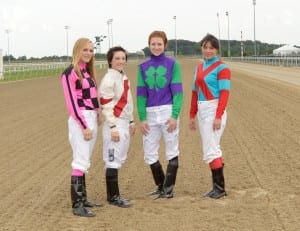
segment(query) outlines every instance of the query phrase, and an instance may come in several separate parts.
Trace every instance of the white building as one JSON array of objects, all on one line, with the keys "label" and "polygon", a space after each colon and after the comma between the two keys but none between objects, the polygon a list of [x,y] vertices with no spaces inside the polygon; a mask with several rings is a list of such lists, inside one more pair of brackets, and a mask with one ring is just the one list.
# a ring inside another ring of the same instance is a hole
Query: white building
[{"label": "white building", "polygon": [[291,45],[285,45],[283,46],[278,48],[274,50],[273,51],[273,55],[278,56],[300,56],[300,49]]}]

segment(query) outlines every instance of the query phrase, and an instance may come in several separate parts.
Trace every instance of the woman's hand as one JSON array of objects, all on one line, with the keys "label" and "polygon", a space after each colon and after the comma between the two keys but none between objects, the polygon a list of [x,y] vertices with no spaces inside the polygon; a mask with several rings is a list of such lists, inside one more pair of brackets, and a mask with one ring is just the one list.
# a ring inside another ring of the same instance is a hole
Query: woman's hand
[{"label": "woman's hand", "polygon": [[219,130],[221,127],[221,119],[215,119],[213,123],[213,130]]},{"label": "woman's hand", "polygon": [[111,131],[111,137],[112,141],[117,142],[121,141],[120,140],[120,136],[119,131]]},{"label": "woman's hand", "polygon": [[146,136],[149,132],[150,129],[147,121],[143,121],[142,123],[141,121],[141,130],[142,134]]},{"label": "woman's hand", "polygon": [[93,137],[92,130],[89,128],[87,128],[83,130],[83,134],[84,140],[88,141],[92,139]]},{"label": "woman's hand", "polygon": [[177,125],[177,120],[173,118],[169,118],[166,123],[166,125],[168,125],[167,131],[170,133],[174,131],[176,129]]},{"label": "woman's hand", "polygon": [[195,119],[190,119],[189,126],[190,129],[192,130],[196,130],[196,123]]}]

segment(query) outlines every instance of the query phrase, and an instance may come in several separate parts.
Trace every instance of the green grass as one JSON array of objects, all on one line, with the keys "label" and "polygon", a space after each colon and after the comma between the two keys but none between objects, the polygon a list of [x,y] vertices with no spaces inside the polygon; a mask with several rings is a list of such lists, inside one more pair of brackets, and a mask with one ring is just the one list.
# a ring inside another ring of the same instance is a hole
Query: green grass
[{"label": "green grass", "polygon": [[8,72],[4,73],[4,77],[0,82],[23,80],[37,78],[51,76],[60,76],[63,71],[63,69],[50,69],[46,70],[46,69],[44,70],[33,70],[12,72]]},{"label": "green grass", "polygon": [[[57,76],[57,77],[61,76],[61,75],[64,70],[66,66],[61,65],[56,68],[48,68],[42,65],[38,66],[38,65],[33,68],[33,65],[25,65],[19,66],[15,65],[17,66],[11,66],[5,70],[4,71],[3,79],[0,80],[0,84],[2,82],[14,81],[30,79],[45,77]],[[104,61],[104,63],[96,63],[95,68],[96,66],[96,70],[99,69],[106,68],[107,66]]]}]

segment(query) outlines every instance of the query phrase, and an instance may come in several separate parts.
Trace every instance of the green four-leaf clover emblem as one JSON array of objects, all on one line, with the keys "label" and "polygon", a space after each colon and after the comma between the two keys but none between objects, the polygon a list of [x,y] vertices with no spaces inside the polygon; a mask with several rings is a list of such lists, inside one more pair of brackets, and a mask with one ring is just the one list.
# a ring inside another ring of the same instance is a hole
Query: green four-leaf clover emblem
[{"label": "green four-leaf clover emblem", "polygon": [[167,82],[167,80],[165,76],[167,71],[168,70],[164,67],[160,65],[155,69],[152,65],[146,72],[146,77],[145,81],[148,85],[150,89],[151,89],[155,88],[157,92],[160,89],[164,88]]}]

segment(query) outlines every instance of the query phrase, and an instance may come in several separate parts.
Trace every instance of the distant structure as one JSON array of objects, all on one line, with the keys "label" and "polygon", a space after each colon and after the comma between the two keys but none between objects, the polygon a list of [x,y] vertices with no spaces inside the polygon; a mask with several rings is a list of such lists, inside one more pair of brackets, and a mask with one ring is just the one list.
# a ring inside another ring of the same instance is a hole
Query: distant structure
[{"label": "distant structure", "polygon": [[3,76],[3,60],[2,51],[0,48],[0,79],[1,81],[4,77]]},{"label": "distant structure", "polygon": [[136,55],[140,58],[144,58],[145,56],[145,54],[143,50],[138,50],[140,51],[136,51]]},{"label": "distant structure", "polygon": [[165,55],[168,57],[175,57],[175,55],[174,51],[165,51]]},{"label": "distant structure", "polygon": [[274,50],[273,51],[273,55],[278,56],[300,56],[300,49],[291,45],[285,45],[283,46],[278,48]]}]

